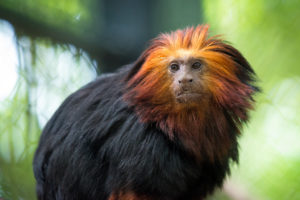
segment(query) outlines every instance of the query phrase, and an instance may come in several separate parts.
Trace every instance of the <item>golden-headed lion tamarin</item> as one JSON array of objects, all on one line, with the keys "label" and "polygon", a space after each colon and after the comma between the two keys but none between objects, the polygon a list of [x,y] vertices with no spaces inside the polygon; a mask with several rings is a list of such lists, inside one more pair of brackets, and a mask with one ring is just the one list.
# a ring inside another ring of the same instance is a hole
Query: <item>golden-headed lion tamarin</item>
[{"label": "golden-headed lion tamarin", "polygon": [[208,37],[208,26],[198,26],[194,28],[189,28],[158,36],[142,54],[134,64],[125,66],[116,73],[101,76],[68,97],[47,124],[41,136],[40,142],[34,158],[34,171],[37,182],[37,193],[40,200],[58,199],[137,200],[170,200],[203,199],[217,187],[221,186],[225,177],[229,172],[229,162],[238,160],[238,148],[237,139],[242,123],[248,120],[248,111],[253,108],[253,95],[259,90],[255,85],[255,73],[242,55],[234,48],[218,37]]}]

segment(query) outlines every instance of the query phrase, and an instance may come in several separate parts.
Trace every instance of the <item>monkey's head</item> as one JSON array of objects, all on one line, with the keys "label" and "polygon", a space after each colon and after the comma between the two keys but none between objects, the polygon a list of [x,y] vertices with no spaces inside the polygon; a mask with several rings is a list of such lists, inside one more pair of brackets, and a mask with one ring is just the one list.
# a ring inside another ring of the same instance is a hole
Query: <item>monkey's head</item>
[{"label": "monkey's head", "polygon": [[204,115],[213,110],[227,111],[235,121],[243,121],[247,119],[247,111],[252,108],[253,99],[252,96],[258,89],[254,85],[255,79],[255,75],[249,64],[241,54],[236,49],[225,42],[218,37],[208,37],[208,26],[198,26],[195,28],[189,28],[182,30],[178,30],[169,34],[162,34],[152,41],[151,45],[140,57],[128,77],[127,91],[125,98],[135,109],[143,121],[159,121],[175,115],[187,116],[192,112],[199,116]]}]

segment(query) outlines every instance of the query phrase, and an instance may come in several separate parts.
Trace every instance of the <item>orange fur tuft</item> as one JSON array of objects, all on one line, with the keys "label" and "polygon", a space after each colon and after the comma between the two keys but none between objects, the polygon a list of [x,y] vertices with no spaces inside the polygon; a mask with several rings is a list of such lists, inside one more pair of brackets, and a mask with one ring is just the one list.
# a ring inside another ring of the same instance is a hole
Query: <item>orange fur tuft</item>
[{"label": "orange fur tuft", "polygon": [[[125,99],[133,106],[140,117],[141,121],[145,123],[154,123],[172,138],[176,135],[182,139],[187,147],[195,154],[199,153],[199,148],[204,146],[213,148],[217,146],[220,149],[210,149],[206,151],[212,153],[211,159],[215,156],[220,158],[229,151],[231,145],[231,140],[224,132],[229,131],[227,115],[229,115],[231,121],[237,125],[236,132],[239,132],[238,127],[242,122],[248,120],[247,111],[252,108],[253,101],[252,96],[258,89],[250,84],[254,81],[254,73],[248,63],[238,51],[217,37],[208,37],[208,25],[200,26],[188,28],[182,30],[178,30],[169,34],[162,34],[157,38],[153,40],[151,45],[142,55],[138,61],[136,66],[135,73],[130,78],[128,82],[128,91],[125,95]],[[200,59],[205,63],[206,71],[202,78],[208,94],[206,98],[199,99],[199,104],[193,104],[183,105],[176,102],[171,89],[172,79],[168,73],[168,67],[172,59],[190,57]],[[208,127],[207,123],[213,123],[219,134],[219,138],[210,138],[208,141],[205,132]],[[222,140],[222,145],[220,146],[217,140]]]}]

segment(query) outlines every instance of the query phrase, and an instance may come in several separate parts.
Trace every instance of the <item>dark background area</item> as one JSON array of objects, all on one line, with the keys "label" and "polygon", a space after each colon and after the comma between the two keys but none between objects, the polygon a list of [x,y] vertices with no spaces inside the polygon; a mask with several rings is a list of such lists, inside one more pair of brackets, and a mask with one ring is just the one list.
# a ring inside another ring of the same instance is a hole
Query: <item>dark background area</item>
[{"label": "dark background area", "polygon": [[[133,62],[143,50],[146,46],[148,41],[159,33],[169,31],[188,26],[196,25],[202,22],[201,9],[201,2],[198,0],[190,0],[188,3],[183,0],[172,1],[168,0],[161,1],[157,0],[150,1],[130,0],[121,1],[119,0],[100,0],[96,1],[90,0],[79,2],[89,13],[86,19],[80,20],[80,15],[68,16],[61,10],[53,8],[44,11],[38,8],[38,5],[34,5],[15,0],[10,4],[28,4],[25,10],[20,6],[16,7],[6,8],[5,5],[0,7],[0,17],[10,22],[14,27],[19,36],[28,36],[33,39],[40,38],[47,38],[56,43],[71,44],[86,52],[99,63],[99,72],[110,72],[123,65]],[[46,20],[38,14],[45,14]],[[32,12],[36,12],[36,15],[31,16]],[[70,22],[74,24],[75,27],[71,27]]]}]

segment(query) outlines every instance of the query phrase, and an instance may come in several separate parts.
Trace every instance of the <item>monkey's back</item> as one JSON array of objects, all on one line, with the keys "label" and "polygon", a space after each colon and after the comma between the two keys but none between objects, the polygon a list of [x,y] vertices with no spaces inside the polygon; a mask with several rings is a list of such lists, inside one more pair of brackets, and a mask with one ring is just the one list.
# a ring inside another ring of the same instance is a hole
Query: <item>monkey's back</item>
[{"label": "monkey's back", "polygon": [[55,113],[44,129],[34,159],[34,173],[37,180],[37,193],[39,199],[94,199],[101,200],[109,199],[111,195],[121,193],[133,193],[153,199],[191,199],[195,197],[201,197],[213,191],[216,186],[220,186],[228,170],[228,158],[221,162],[211,163],[204,161],[200,163],[195,161],[193,156],[187,153],[181,143],[176,137],[172,141],[153,124],[142,124],[138,117],[123,99],[124,85],[123,79],[130,69],[128,66],[124,71],[113,74],[102,76],[69,96]]}]

